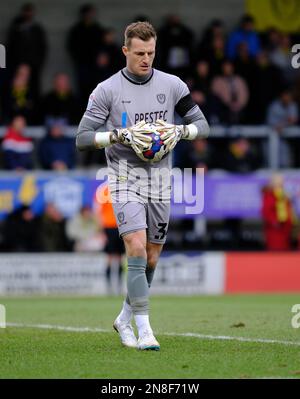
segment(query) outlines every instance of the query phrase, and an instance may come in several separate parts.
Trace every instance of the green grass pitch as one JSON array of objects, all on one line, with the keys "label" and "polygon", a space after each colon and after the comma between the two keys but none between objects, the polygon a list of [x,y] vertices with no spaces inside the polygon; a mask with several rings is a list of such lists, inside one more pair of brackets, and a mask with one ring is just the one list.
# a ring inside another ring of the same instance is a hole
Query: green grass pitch
[{"label": "green grass pitch", "polygon": [[[119,311],[122,301],[122,297],[72,298],[66,297],[0,298],[0,303],[6,305],[7,329],[0,329],[0,378],[164,378],[300,378],[300,329],[292,329],[291,320],[294,314],[290,311],[293,305],[300,302],[300,295],[229,295],[225,296],[161,297],[151,297],[151,324],[161,345],[160,352],[144,352],[122,347],[117,334],[112,328],[112,324]],[[90,331],[71,331],[37,328],[40,324],[50,326],[79,327],[90,327]],[[237,340],[237,336],[248,339],[248,341]],[[221,336],[232,337],[230,340],[222,339]],[[198,336],[183,335],[187,333],[193,333]],[[92,331],[95,327],[104,331]],[[10,326],[17,322],[19,326]]]}]

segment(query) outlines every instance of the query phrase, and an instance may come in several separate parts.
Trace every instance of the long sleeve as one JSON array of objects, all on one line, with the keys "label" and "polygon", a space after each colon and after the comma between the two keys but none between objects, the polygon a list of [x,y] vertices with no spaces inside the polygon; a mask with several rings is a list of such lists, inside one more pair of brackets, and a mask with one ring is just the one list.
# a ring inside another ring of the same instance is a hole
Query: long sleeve
[{"label": "long sleeve", "polygon": [[88,103],[87,108],[80,122],[77,133],[76,138],[76,145],[77,149],[82,150],[91,150],[95,149],[95,135],[97,130],[104,126],[107,118],[109,114],[110,104],[108,100],[105,92],[100,83],[90,96]]},{"label": "long sleeve", "polygon": [[210,132],[210,128],[206,119],[203,113],[198,106],[197,104],[196,106],[186,113],[186,114],[183,118],[185,124],[190,125],[188,124],[192,124],[196,126],[198,130],[198,133],[196,138],[204,138],[208,137]]},{"label": "long sleeve", "polygon": [[100,123],[83,116],[80,122],[76,136],[76,148],[81,151],[86,150],[95,150],[95,139],[96,131],[105,125],[104,124],[103,122],[102,126]]}]

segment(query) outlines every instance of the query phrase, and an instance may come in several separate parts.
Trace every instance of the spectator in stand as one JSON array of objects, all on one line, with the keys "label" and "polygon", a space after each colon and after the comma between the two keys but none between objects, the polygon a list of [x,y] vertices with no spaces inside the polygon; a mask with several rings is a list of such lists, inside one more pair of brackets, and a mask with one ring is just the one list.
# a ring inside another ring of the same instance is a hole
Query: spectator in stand
[{"label": "spectator in stand", "polygon": [[[299,119],[299,115],[297,105],[294,101],[290,91],[286,89],[281,92],[281,93],[279,98],[272,102],[269,106],[267,110],[267,118],[266,123],[276,130],[279,135],[280,136],[285,128],[297,124]],[[287,141],[280,137],[279,156],[280,167],[286,168],[291,167],[293,163],[291,151]]]},{"label": "spectator in stand", "polygon": [[269,53],[270,52],[277,49],[279,47],[280,43],[281,34],[278,29],[277,29],[273,27],[269,29],[268,29],[266,33],[262,35],[263,39],[262,38],[263,44],[262,42],[263,49]]},{"label": "spectator in stand", "polygon": [[31,78],[31,69],[29,65],[25,64],[21,64],[17,69],[14,77],[11,83],[7,86],[2,99],[2,104],[4,116],[4,120],[6,123],[10,120],[16,115],[22,115],[26,118],[28,125],[34,125],[36,122],[35,98],[30,84]]},{"label": "spectator in stand", "polygon": [[72,243],[68,239],[66,233],[66,220],[64,217],[55,206],[53,203],[46,204],[44,213],[41,219],[40,236],[41,236],[42,246],[43,251],[50,252],[61,252],[70,251],[72,248]]},{"label": "spectator in stand", "polygon": [[21,64],[26,64],[30,66],[32,73],[32,81],[34,96],[38,98],[40,90],[40,77],[47,53],[47,41],[44,29],[40,24],[35,21],[36,9],[33,3],[26,3],[21,8],[20,14],[13,20],[10,26],[7,41],[7,45],[8,67],[11,68],[11,72],[14,74],[14,68],[17,68]]},{"label": "spectator in stand", "polygon": [[194,75],[192,76],[191,83],[191,94],[194,101],[198,104],[205,116],[209,119],[211,98],[210,87],[211,82],[210,80],[209,65],[207,61],[203,60],[197,63]]},{"label": "spectator in stand", "polygon": [[190,29],[182,23],[179,16],[174,14],[168,16],[165,23],[158,33],[159,40],[158,45],[158,59],[161,70],[174,74],[183,79],[185,79],[190,73],[190,68],[193,62],[193,57],[194,35]]},{"label": "spectator in stand", "polygon": [[206,54],[211,52],[212,47],[213,43],[216,38],[222,38],[225,42],[225,30],[223,21],[219,19],[213,19],[203,33],[199,44],[197,50],[197,57],[201,58],[206,57]]},{"label": "spectator in stand", "polygon": [[15,252],[35,252],[40,250],[40,231],[39,218],[35,216],[30,207],[26,205],[22,205],[21,207],[9,214],[4,222],[3,231],[4,241],[2,247],[4,251]]},{"label": "spectator in stand", "polygon": [[252,16],[247,14],[242,17],[240,24],[240,27],[229,35],[227,46],[227,55],[230,59],[234,60],[238,54],[238,46],[243,42],[247,43],[248,48],[250,56],[255,58],[261,49],[259,36],[255,30],[254,25],[254,20]]},{"label": "spectator in stand", "polygon": [[250,89],[251,95],[251,120],[252,124],[265,124],[267,109],[270,104],[281,92],[283,85],[282,77],[279,69],[275,66],[271,64],[266,51],[262,51],[256,56],[255,77],[255,84],[252,85]]},{"label": "spectator in stand", "polygon": [[22,170],[31,169],[33,165],[32,160],[33,144],[31,139],[24,136],[24,132],[26,125],[26,119],[22,116],[16,116],[12,121],[10,126],[5,134],[2,144],[4,168],[10,170]]},{"label": "spectator in stand", "polygon": [[205,60],[199,60],[196,65],[196,67],[193,75],[192,76],[192,88],[198,89],[199,90],[206,94],[208,94],[210,90],[210,70],[209,63]]},{"label": "spectator in stand", "polygon": [[222,63],[222,75],[215,77],[212,82],[211,89],[215,99],[213,112],[214,116],[213,118],[216,122],[230,124],[235,124],[242,123],[245,109],[248,103],[249,97],[249,93],[247,85],[243,78],[235,74],[233,63],[227,60]]},{"label": "spectator in stand", "polygon": [[249,51],[248,44],[245,42],[241,42],[237,47],[237,55],[234,62],[235,69],[237,74],[244,78],[250,90],[252,85],[255,85],[255,58],[251,56]]},{"label": "spectator in stand", "polygon": [[75,167],[76,158],[75,151],[75,143],[73,138],[66,137],[65,134],[66,121],[62,119],[50,119],[47,121],[48,129],[48,133],[46,137],[41,141],[39,151],[39,156],[41,165],[45,169],[60,170],[64,170],[71,169]]},{"label": "spectator in stand", "polygon": [[43,124],[47,118],[63,118],[71,125],[75,125],[79,122],[78,115],[80,115],[79,110],[79,103],[76,97],[73,93],[71,88],[70,79],[68,75],[63,73],[60,73],[55,76],[53,83],[53,89],[42,99],[41,112],[41,120]]},{"label": "spectator in stand", "polygon": [[[210,76],[209,65],[206,60],[198,60],[194,73],[189,80],[188,85],[189,85],[192,98],[199,106],[207,119],[210,120],[211,109],[212,103],[212,98],[210,90]],[[193,145],[190,143],[181,141],[174,149],[173,163],[175,167],[184,169],[188,164],[189,168],[194,162],[190,156],[193,151]]]},{"label": "spectator in stand", "polygon": [[102,43],[103,29],[96,20],[97,12],[96,8],[91,4],[85,4],[80,7],[79,16],[79,20],[71,29],[68,35],[67,42],[67,48],[72,59],[77,77],[80,96],[82,100],[82,106],[85,107],[89,95],[93,89],[93,70],[95,65],[98,52],[101,47]]},{"label": "spectator in stand", "polygon": [[225,38],[222,36],[215,36],[212,40],[211,46],[201,53],[197,53],[199,54],[203,54],[203,59],[204,59],[209,63],[211,72],[211,76],[215,76],[220,74],[221,72],[221,68],[222,64],[225,60]]},{"label": "spectator in stand", "polygon": [[229,145],[228,150],[224,154],[223,160],[221,166],[226,170],[234,173],[238,173],[242,174],[251,172],[258,168],[258,158],[255,153],[248,139],[242,136],[238,136],[233,139]]},{"label": "spectator in stand", "polygon": [[190,144],[190,148],[188,152],[187,151],[187,156],[186,165],[194,169],[201,168],[205,170],[205,172],[213,167],[213,155],[211,147],[206,139],[195,139]]},{"label": "spectator in stand", "polygon": [[73,242],[73,249],[77,252],[93,252],[102,250],[104,244],[103,235],[100,233],[98,224],[95,216],[90,206],[83,206],[78,214],[75,215],[67,221],[66,226],[66,232],[69,240]]},{"label": "spectator in stand", "polygon": [[111,76],[112,76],[112,71],[110,63],[110,58],[108,53],[104,51],[102,52],[101,50],[97,56],[96,62],[94,67],[93,78],[96,87],[100,82],[101,82],[107,79]]},{"label": "spectator in stand", "polygon": [[263,189],[262,198],[262,216],[264,224],[265,242],[267,250],[291,250],[291,238],[294,219],[294,215],[291,202],[287,194],[284,189],[283,177],[277,174],[272,176],[270,183]]},{"label": "spectator in stand", "polygon": [[120,50],[120,46],[116,42],[115,34],[115,30],[110,28],[105,30],[103,34],[103,42],[97,54],[94,69],[94,86],[110,77],[112,75],[121,69],[124,63],[124,61]]},{"label": "spectator in stand", "polygon": [[249,90],[249,100],[245,112],[244,123],[249,124],[252,122],[251,118],[253,113],[252,109],[257,100],[253,95],[252,89],[257,85],[256,80],[255,71],[256,73],[256,65],[254,57],[251,56],[248,48],[248,44],[245,42],[241,42],[238,46],[237,52],[237,56],[234,62],[235,69],[237,74],[242,77],[245,81]]},{"label": "spectator in stand", "polygon": [[225,39],[226,41],[224,26],[223,21],[217,19],[212,21],[208,27],[204,32],[201,39],[196,52],[196,59],[201,60],[205,59],[209,64],[212,77],[221,73],[221,65],[225,58]]},{"label": "spectator in stand", "polygon": [[287,34],[281,34],[278,46],[273,49],[273,50],[269,52],[270,62],[281,70],[282,76],[286,85],[292,85],[296,78],[297,73],[297,69],[293,68],[291,60],[294,55],[291,51],[292,46],[290,36]]}]

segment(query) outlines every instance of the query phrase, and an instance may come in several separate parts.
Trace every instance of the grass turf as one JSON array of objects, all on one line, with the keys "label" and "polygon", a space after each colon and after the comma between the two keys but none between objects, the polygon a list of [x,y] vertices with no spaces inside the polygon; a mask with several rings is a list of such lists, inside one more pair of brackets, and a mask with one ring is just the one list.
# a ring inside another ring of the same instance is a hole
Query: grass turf
[{"label": "grass turf", "polygon": [[300,329],[293,329],[291,325],[291,307],[300,301],[299,295],[227,295],[229,296],[151,297],[151,324],[161,345],[161,352],[144,352],[122,347],[118,336],[112,329],[112,323],[120,308],[122,301],[121,297],[89,298],[0,298],[0,302],[6,306],[7,323],[42,324],[83,327],[102,328],[112,332],[72,332],[23,327],[9,327],[0,330],[0,378],[207,378],[300,378],[300,346],[291,346],[278,343],[245,342],[207,339],[181,336],[168,336],[163,333],[194,333],[218,336],[225,336],[300,342]]}]

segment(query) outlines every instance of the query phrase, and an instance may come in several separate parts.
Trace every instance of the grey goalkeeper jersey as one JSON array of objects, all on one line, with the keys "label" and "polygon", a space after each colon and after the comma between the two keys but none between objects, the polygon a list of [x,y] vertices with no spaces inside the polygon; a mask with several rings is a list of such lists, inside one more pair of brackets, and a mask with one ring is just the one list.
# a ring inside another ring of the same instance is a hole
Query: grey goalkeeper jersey
[{"label": "grey goalkeeper jersey", "polygon": [[[186,84],[176,76],[153,69],[151,75],[146,80],[139,82],[130,78],[124,69],[115,74],[97,86],[90,96],[86,111],[83,117],[99,123],[99,127],[105,125],[105,130],[111,130],[115,128],[129,127],[142,120],[150,123],[154,122],[158,119],[162,119],[167,122],[174,123],[175,110],[183,117],[187,115],[188,123],[192,123],[194,114],[199,118],[199,108],[193,103],[186,101],[189,96],[189,90]],[[112,160],[125,159],[130,163],[146,168],[156,167],[158,165],[142,162],[130,147],[120,144],[116,144],[105,149],[108,163],[109,165]],[[168,165],[170,158],[170,154],[158,163],[160,167]],[[201,116],[206,123],[205,118],[201,112]]]},{"label": "grey goalkeeper jersey", "polygon": [[[129,127],[142,120],[152,124],[159,118],[169,123],[174,123],[175,111],[181,116],[186,124],[195,123],[199,132],[206,134],[209,128],[205,118],[199,108],[192,100],[187,85],[176,76],[154,69],[148,77],[140,79],[131,75],[125,68],[97,86],[90,96],[88,104],[79,127],[78,135],[85,135],[94,134],[89,125],[95,130],[111,130],[115,128],[122,128]],[[170,196],[170,184],[171,152],[159,162],[153,163],[143,162],[130,147],[120,144],[115,144],[105,149],[107,161],[110,187],[112,195],[117,192],[133,192],[136,199],[136,192],[140,191],[139,197],[149,198],[149,192],[151,189],[151,197],[163,197],[168,200]],[[86,148],[83,144],[81,148]]]}]

